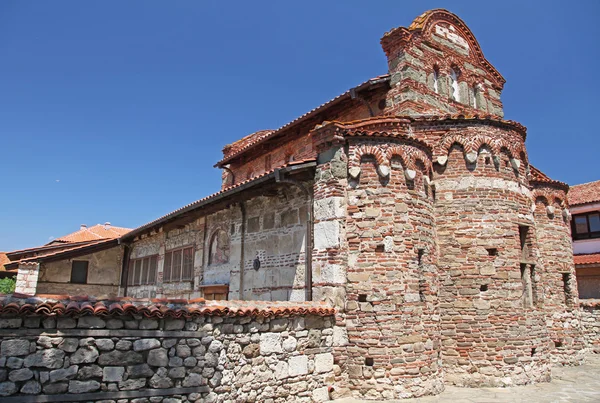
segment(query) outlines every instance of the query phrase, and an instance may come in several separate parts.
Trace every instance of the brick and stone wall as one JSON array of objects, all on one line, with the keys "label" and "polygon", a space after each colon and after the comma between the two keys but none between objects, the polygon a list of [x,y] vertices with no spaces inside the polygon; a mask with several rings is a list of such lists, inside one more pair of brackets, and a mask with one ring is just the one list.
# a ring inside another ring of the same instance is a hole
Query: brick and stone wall
[{"label": "brick and stone wall", "polygon": [[283,303],[265,305],[233,302],[211,306],[200,301],[193,303],[106,301],[54,301],[3,299],[0,304],[0,400],[6,403],[44,401],[103,401],[138,402],[145,398],[153,402],[186,402],[263,401],[316,402],[328,400],[328,388],[334,382],[333,337],[333,310],[317,304],[292,305]]},{"label": "brick and stone wall", "polygon": [[[304,300],[305,290],[304,258],[307,212],[307,198],[296,186],[281,186],[271,190],[270,196],[258,196],[244,202],[245,220],[242,228],[242,207],[237,203],[221,210],[197,219],[181,228],[157,232],[136,241],[131,246],[131,259],[139,259],[147,256],[158,255],[157,284],[128,287],[127,296],[146,298],[150,297],[189,298],[202,297],[202,285],[227,284],[229,288],[229,299],[276,300]],[[167,251],[183,247],[194,247],[194,275],[191,281],[164,282],[164,256]],[[242,244],[244,256],[243,273],[240,275]],[[254,269],[257,258],[260,263],[258,270]],[[243,293],[239,292],[242,281]]]},{"label": "brick and stone wall", "polygon": [[596,299],[591,299],[589,300],[581,300],[580,305],[581,313],[580,311],[581,324],[585,343],[587,348],[591,349],[595,353],[600,353],[600,300]]},{"label": "brick and stone wall", "polygon": [[548,330],[552,345],[552,361],[564,365],[578,365],[583,363],[585,349],[581,323],[581,312],[579,308],[578,292],[574,265],[569,217],[566,213],[566,194],[565,190],[546,184],[534,183],[533,196],[535,203],[535,215],[537,238],[539,253],[537,273],[539,272],[540,307],[545,313]]}]

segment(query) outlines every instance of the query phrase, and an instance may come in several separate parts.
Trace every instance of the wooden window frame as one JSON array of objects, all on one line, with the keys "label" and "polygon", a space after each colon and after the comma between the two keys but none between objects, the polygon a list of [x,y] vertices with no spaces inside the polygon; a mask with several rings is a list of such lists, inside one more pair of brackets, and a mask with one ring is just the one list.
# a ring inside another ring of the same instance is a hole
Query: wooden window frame
[{"label": "wooden window frame", "polygon": [[[194,246],[186,246],[179,248],[173,249],[165,252],[165,267],[163,271],[163,283],[189,282],[193,281],[194,273],[194,266],[195,250]],[[188,269],[188,273],[184,264],[185,260],[184,257],[187,250],[190,253],[191,265]],[[174,267],[176,253],[180,253],[179,266],[178,268]],[[178,276],[174,276],[177,272]],[[167,261],[169,266],[167,268]]]},{"label": "wooden window frame", "polygon": [[[89,261],[85,260],[73,260],[71,266],[71,268],[70,283],[75,284],[86,284],[88,283],[89,265]],[[85,280],[82,282],[73,280],[73,272],[75,268],[75,263],[85,263]]]},{"label": "wooden window frame", "polygon": [[129,286],[139,286],[156,284],[156,280],[158,267],[158,254],[146,256],[140,258],[130,259],[129,264],[127,284]]},{"label": "wooden window frame", "polygon": [[[571,221],[572,235],[572,240],[595,239],[600,238],[600,231],[591,231],[589,215],[600,215],[600,211],[592,211],[584,213],[578,214],[574,214]],[[576,224],[575,222],[576,218],[580,218],[585,217],[587,228],[587,233],[583,234],[577,233],[576,228]]]}]

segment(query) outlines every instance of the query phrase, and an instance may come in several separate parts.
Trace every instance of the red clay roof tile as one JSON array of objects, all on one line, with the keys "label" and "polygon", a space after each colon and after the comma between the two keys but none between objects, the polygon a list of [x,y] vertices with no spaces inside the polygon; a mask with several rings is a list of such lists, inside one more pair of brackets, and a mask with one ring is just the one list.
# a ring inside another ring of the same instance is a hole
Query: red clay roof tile
[{"label": "red clay roof tile", "polygon": [[[263,133],[251,138],[234,152],[230,152],[221,160],[215,164],[215,167],[219,167],[226,163],[235,157],[258,144],[272,137],[276,136],[286,129],[327,108],[345,98],[350,97],[351,94],[351,89],[322,104],[275,130],[271,130],[256,132],[237,141],[242,141],[258,133]],[[389,74],[385,74],[370,79],[360,84],[353,89],[358,89],[373,84],[389,80],[390,76]]]},{"label": "red clay roof tile", "polygon": [[596,181],[572,186],[568,193],[568,200],[570,206],[589,203],[598,202],[600,201],[600,180]]},{"label": "red clay roof tile", "polygon": [[576,266],[585,265],[587,265],[600,264],[600,251],[599,253],[583,254],[574,255],[574,262]]},{"label": "red clay roof tile", "polygon": [[126,234],[128,232],[132,230],[128,228],[117,227],[110,225],[97,224],[90,227],[82,228],[79,230],[64,236],[55,239],[51,242],[71,242],[94,241],[102,239],[114,239]]},{"label": "red clay roof tile", "polygon": [[161,318],[169,317],[174,318],[198,316],[236,316],[271,317],[297,315],[306,315],[329,316],[335,314],[335,309],[321,302],[253,301],[208,301],[203,299],[187,300],[144,299],[118,298],[97,300],[89,297],[84,298],[59,295],[39,295],[34,297],[16,295],[0,297],[0,314],[24,314],[67,315],[71,316],[88,315],[106,316],[111,315],[142,315],[146,317]]}]

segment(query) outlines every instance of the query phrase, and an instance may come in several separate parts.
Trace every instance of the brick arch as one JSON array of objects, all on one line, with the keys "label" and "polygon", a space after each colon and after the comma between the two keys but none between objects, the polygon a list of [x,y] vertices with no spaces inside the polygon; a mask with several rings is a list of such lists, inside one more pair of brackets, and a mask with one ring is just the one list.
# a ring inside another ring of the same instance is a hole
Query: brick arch
[{"label": "brick arch", "polygon": [[378,146],[374,145],[361,145],[356,147],[353,153],[351,161],[353,166],[359,166],[363,157],[369,155],[373,156],[377,162],[378,165],[388,165],[387,159],[382,150]]},{"label": "brick arch", "polygon": [[479,152],[483,146],[487,146],[490,150],[493,155],[498,155],[500,150],[499,149],[498,141],[492,137],[481,135],[475,135],[471,140],[472,147],[473,151],[479,153]]},{"label": "brick arch", "polygon": [[421,150],[413,146],[405,145],[393,145],[386,151],[386,156],[389,161],[395,156],[399,156],[402,161],[405,169],[411,169],[417,171],[416,164],[417,161],[421,161],[425,168],[425,174],[428,175],[432,172],[432,163],[430,158]]}]

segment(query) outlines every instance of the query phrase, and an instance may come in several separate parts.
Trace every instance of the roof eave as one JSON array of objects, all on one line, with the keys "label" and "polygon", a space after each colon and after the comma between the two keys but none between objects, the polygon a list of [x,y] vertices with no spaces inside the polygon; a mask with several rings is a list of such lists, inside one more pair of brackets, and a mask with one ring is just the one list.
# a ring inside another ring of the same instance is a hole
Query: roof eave
[{"label": "roof eave", "polygon": [[291,128],[303,122],[321,112],[338,104],[339,103],[352,97],[351,93],[378,86],[384,83],[388,83],[390,80],[390,76],[386,74],[366,81],[359,85],[350,89],[342,94],[323,104],[288,123],[246,148],[242,149],[228,157],[224,158],[215,164],[213,167],[220,168],[241,156],[246,152],[259,145],[277,136],[286,130]]},{"label": "roof eave", "polygon": [[191,204],[181,209],[177,210],[138,228],[130,232],[119,238],[119,242],[128,242],[132,240],[136,237],[163,225],[168,222],[176,219],[184,214],[195,210],[215,203],[242,192],[246,190],[275,179],[277,174],[277,170],[280,172],[290,172],[305,169],[309,169],[316,166],[316,161],[313,161],[280,168],[268,174],[257,178],[253,180],[232,188],[221,193],[217,193],[214,197],[205,198]]}]

